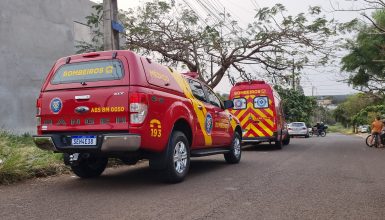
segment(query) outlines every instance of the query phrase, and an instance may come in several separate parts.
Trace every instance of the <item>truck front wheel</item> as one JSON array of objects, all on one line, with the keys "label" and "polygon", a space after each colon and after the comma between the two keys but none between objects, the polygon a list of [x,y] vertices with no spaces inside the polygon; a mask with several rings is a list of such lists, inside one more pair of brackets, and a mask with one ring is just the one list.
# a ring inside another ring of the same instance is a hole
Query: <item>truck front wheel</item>
[{"label": "truck front wheel", "polygon": [[74,173],[78,176],[82,178],[92,178],[100,176],[105,169],[107,165],[108,161],[108,158],[102,157],[96,157],[92,155],[90,155],[90,156],[86,158],[82,158],[78,163],[71,165],[71,168]]},{"label": "truck front wheel", "polygon": [[225,157],[226,162],[232,164],[239,163],[239,162],[241,158],[241,139],[239,133],[235,132],[234,135],[231,148],[229,153],[224,154],[224,159]]}]

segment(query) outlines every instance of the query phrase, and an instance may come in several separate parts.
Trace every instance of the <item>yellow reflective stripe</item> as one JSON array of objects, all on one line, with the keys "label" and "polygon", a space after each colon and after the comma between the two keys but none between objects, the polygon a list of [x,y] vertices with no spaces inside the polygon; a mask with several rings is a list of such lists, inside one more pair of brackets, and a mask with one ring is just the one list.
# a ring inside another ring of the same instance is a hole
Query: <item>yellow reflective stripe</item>
[{"label": "yellow reflective stripe", "polygon": [[[204,104],[198,100],[194,97],[188,83],[180,74],[181,73],[172,72],[169,70],[170,73],[178,84],[187,98],[191,100],[193,107],[198,119],[198,122],[204,135],[205,143],[206,147],[212,145],[212,139],[211,135],[207,134],[205,126],[205,121],[207,113],[207,111]],[[197,107],[201,106],[202,110]]]},{"label": "yellow reflective stripe", "polygon": [[[237,123],[235,119],[234,120],[233,116],[231,116],[230,124],[233,130],[234,131],[237,125]],[[226,113],[230,113],[229,110],[226,109],[225,111]]]},{"label": "yellow reflective stripe", "polygon": [[258,110],[255,111],[257,115],[259,114],[263,119],[264,120],[272,127],[274,126],[274,124],[272,120],[267,118],[269,117],[265,115],[262,111]]},{"label": "yellow reflective stripe", "polygon": [[249,116],[246,115],[246,118],[245,116],[241,122],[240,121],[241,126],[244,126],[247,122],[249,120]]},{"label": "yellow reflective stripe", "polygon": [[258,136],[265,136],[261,131],[252,124],[250,124],[250,129],[252,130],[256,133],[257,133]]},{"label": "yellow reflective stripe", "polygon": [[269,115],[269,116],[274,117],[274,113],[273,112],[270,108],[265,110]]},{"label": "yellow reflective stripe", "polygon": [[270,129],[271,128],[268,128],[265,124],[261,122],[261,123],[258,124],[263,130],[271,136],[273,133]]}]

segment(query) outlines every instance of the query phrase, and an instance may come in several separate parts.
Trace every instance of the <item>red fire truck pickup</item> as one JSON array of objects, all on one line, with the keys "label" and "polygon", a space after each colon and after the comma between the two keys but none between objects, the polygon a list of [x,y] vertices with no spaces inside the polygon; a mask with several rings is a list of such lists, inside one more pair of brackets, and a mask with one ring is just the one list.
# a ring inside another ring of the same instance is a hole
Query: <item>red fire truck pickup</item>
[{"label": "red fire truck pickup", "polygon": [[181,182],[189,171],[190,157],[223,154],[227,163],[239,163],[241,156],[241,145],[242,131],[238,120],[227,109],[233,107],[233,101],[222,102],[208,86],[198,80],[196,73],[180,74],[170,68],[162,66],[147,58],[142,57],[130,51],[106,51],[75,55],[59,59],[48,74],[36,103],[37,111],[37,135],[33,137],[35,143],[39,148],[56,152],[64,153],[64,162],[69,165],[77,176],[84,178],[97,177],[103,172],[107,164],[108,158],[115,157],[128,164],[134,164],[141,159],[149,159],[150,167],[162,171],[168,182]]}]

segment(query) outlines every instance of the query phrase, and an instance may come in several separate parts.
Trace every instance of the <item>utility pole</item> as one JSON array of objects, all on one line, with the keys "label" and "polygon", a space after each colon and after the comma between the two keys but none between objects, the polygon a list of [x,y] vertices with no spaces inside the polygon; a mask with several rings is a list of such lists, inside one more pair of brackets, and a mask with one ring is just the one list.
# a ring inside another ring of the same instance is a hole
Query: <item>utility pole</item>
[{"label": "utility pole", "polygon": [[112,29],[112,21],[117,21],[118,8],[117,5],[117,0],[103,0],[103,16],[104,36],[104,50],[118,50],[119,48],[119,32],[115,30]]},{"label": "utility pole", "polygon": [[295,91],[295,71],[294,58],[293,60],[292,75],[292,90]]}]

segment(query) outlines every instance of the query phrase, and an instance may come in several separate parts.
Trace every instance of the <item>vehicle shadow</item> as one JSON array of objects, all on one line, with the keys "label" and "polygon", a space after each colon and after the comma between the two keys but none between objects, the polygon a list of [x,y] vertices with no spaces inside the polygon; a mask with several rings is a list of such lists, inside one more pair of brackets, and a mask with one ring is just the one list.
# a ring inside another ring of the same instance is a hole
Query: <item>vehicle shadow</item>
[{"label": "vehicle shadow", "polygon": [[[154,188],[154,186],[160,187],[175,184],[166,183],[163,179],[162,172],[150,169],[147,161],[140,164],[141,165],[125,166],[121,166],[117,168],[108,168],[100,177],[91,179],[84,179],[74,176],[63,185],[67,188],[78,189],[83,187],[90,191],[104,190],[108,188],[115,190],[129,190],[130,188],[137,189],[147,189]],[[179,184],[185,184],[185,182],[203,178],[211,173],[221,169],[224,169],[229,166],[224,160],[222,155],[221,160],[218,158],[208,158],[204,159],[198,158],[191,158],[190,169],[184,182]]]},{"label": "vehicle shadow", "polygon": [[[281,149],[277,149],[272,143],[272,145],[268,144],[247,144],[242,146],[242,151],[281,151]],[[283,149],[285,147],[284,145]]]}]

